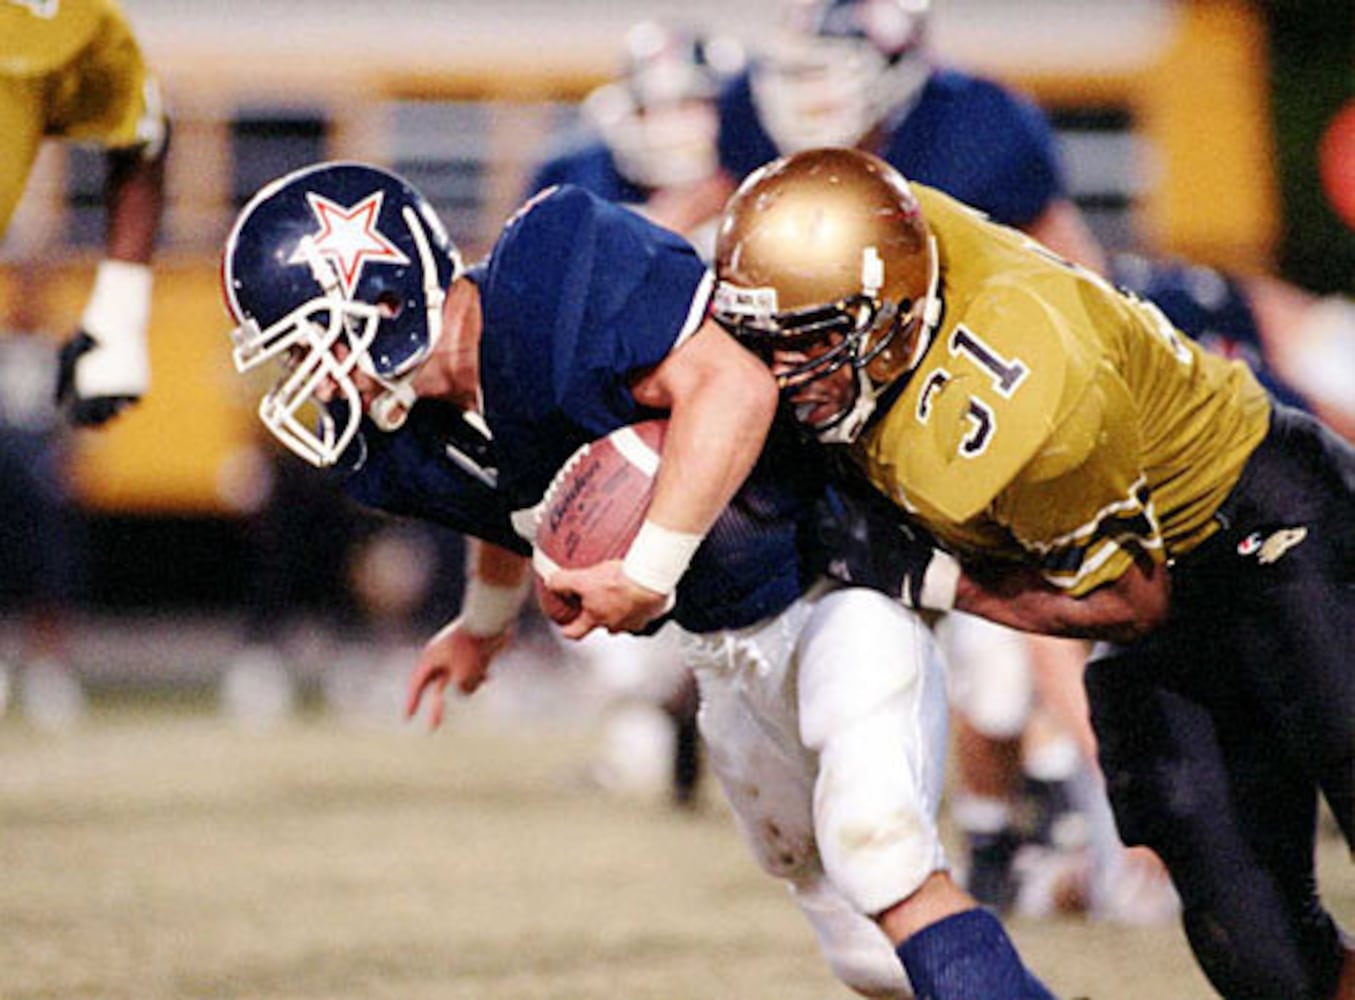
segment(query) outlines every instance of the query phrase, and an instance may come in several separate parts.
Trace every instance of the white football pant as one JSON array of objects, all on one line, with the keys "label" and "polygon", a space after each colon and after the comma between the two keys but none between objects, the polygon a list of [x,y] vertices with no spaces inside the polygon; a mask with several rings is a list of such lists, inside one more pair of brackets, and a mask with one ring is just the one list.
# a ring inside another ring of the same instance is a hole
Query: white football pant
[{"label": "white football pant", "polygon": [[949,669],[951,702],[980,734],[996,740],[1017,738],[1024,730],[1036,704],[1028,641],[1022,633],[979,617],[954,612],[944,617],[936,629]]},{"label": "white football pant", "polygon": [[912,894],[930,874],[947,866],[936,826],[947,748],[947,707],[942,659],[929,631],[913,613],[876,592],[821,583],[780,615],[743,630],[684,637],[687,663],[695,670],[701,692],[700,725],[711,763],[758,863],[769,873],[785,880],[815,932],[831,969],[846,985],[868,997],[911,997],[912,993],[890,942],[870,917]]}]

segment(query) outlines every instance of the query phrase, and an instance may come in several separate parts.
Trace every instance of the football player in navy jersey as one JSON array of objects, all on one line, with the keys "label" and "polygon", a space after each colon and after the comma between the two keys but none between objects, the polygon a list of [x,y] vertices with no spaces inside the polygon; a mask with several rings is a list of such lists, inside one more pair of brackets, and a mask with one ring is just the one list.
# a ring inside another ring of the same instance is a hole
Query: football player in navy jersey
[{"label": "football player in navy jersey", "polygon": [[1021,229],[1070,259],[1099,270],[1104,255],[1069,196],[1055,138],[1045,114],[1028,99],[990,80],[935,63],[925,47],[931,0],[785,0],[782,29],[776,38],[720,96],[719,158],[722,168],[737,181],[777,157],[812,147],[852,146],[876,153],[910,179],[935,186],[1005,224]]},{"label": "football player in navy jersey", "polygon": [[[646,20],[633,26],[625,35],[621,76],[591,92],[581,104],[580,127],[554,141],[546,159],[534,170],[525,195],[566,183],[587,189],[603,199],[623,204],[682,234],[707,256],[713,250],[714,222],[730,187],[719,171],[716,151],[717,115],[714,101],[723,82],[743,65],[742,47],[731,38],[709,37],[686,27]],[[644,641],[628,636],[595,635],[577,646],[576,654],[607,697],[608,734],[603,751],[588,771],[605,787],[622,787],[656,748],[634,739],[634,720],[655,716],[672,731],[670,779],[674,803],[693,806],[702,771],[695,716],[697,698],[691,673],[683,668],[670,629]]]},{"label": "football player in navy jersey", "polygon": [[581,104],[581,126],[558,141],[531,175],[527,196],[554,185],[571,184],[586,188],[605,200],[629,206],[657,222],[683,234],[700,247],[713,244],[711,227],[732,187],[720,173],[716,147],[718,124],[715,100],[722,85],[744,65],[742,46],[730,37],[708,37],[687,28],[647,20],[632,27],[625,37],[623,68],[619,78],[592,91]]},{"label": "football player in navy jersey", "polygon": [[281,375],[259,406],[262,420],[290,449],[314,464],[341,469],[353,497],[391,512],[425,518],[480,537],[462,614],[427,644],[411,679],[410,714],[427,698],[437,719],[447,684],[473,691],[504,641],[525,591],[534,510],[557,470],[579,445],[647,416],[669,415],[654,501],[626,559],[554,575],[548,583],[558,594],[577,596],[581,609],[564,630],[640,628],[668,610],[691,636],[688,655],[702,682],[702,730],[741,827],[761,865],[790,885],[836,974],[864,996],[975,1000],[1050,997],[1021,961],[999,923],[950,880],[936,827],[947,719],[940,662],[921,620],[884,594],[831,583],[821,574],[829,551],[840,562],[879,551],[838,531],[817,463],[804,460],[800,435],[772,431],[778,393],[764,366],[707,317],[711,278],[693,249],[673,233],[575,187],[544,191],[509,221],[487,260],[466,270],[424,199],[393,175],[358,164],[324,164],[285,176],[245,206],[228,239],[222,273],[240,370],[277,362]]}]

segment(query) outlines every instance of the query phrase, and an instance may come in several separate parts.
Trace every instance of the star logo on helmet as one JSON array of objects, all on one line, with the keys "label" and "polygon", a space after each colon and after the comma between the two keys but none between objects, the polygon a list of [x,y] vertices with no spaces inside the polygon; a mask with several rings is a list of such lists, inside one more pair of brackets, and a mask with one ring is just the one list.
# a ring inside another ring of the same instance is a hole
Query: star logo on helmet
[{"label": "star logo on helmet", "polygon": [[307,242],[314,253],[331,263],[340,280],[345,296],[352,299],[364,266],[369,263],[409,264],[409,258],[376,227],[384,197],[384,191],[377,191],[350,207],[344,207],[314,192],[307,192],[307,199],[321,227],[318,233],[311,235],[292,255],[289,263],[308,263]]}]

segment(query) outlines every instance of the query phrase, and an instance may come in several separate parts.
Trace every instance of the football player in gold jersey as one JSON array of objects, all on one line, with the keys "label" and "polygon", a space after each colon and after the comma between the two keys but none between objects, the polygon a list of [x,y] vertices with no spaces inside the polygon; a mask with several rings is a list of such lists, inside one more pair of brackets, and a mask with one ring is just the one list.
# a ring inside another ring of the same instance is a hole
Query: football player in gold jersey
[{"label": "football player in gold jersey", "polygon": [[148,391],[150,372],[145,340],[151,297],[150,261],[163,207],[163,174],[168,126],[155,78],[150,74],[126,19],[113,0],[0,0],[0,135],[4,135],[4,153],[0,157],[0,235],[19,201],[41,144],[49,136],[96,144],[108,150],[105,202],[107,217],[106,248],[79,330],[62,349],[57,396],[76,425],[100,425]]},{"label": "football player in gold jersey", "polygon": [[1148,844],[1165,859],[1181,897],[1187,935],[1206,975],[1225,997],[1326,999],[1355,991],[1355,961],[1316,895],[1312,853],[1319,789],[1351,842],[1355,755],[1355,451],[1311,418],[1273,403],[1243,364],[1202,352],[1152,307],[935,190],[909,183],[883,161],[859,151],[823,148],[778,160],[750,176],[726,207],[717,242],[716,318],[768,361],[799,421],[842,456],[842,477],[863,480],[932,537],[874,539],[881,573],[910,606],[962,610],[1028,631],[1100,640],[1086,680],[1110,794],[1125,842]]}]

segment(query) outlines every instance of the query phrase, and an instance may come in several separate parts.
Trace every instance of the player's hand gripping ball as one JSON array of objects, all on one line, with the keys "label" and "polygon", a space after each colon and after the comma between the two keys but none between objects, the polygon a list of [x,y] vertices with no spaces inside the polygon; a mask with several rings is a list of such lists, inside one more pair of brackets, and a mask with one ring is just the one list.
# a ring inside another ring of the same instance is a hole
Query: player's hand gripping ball
[{"label": "player's hand gripping ball", "polygon": [[667,420],[653,419],[619,429],[578,449],[560,469],[539,506],[533,558],[536,591],[543,611],[556,623],[565,624],[579,613],[578,605],[549,591],[544,583],[558,568],[581,568],[624,557],[640,528],[652,497]]}]

